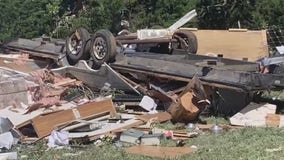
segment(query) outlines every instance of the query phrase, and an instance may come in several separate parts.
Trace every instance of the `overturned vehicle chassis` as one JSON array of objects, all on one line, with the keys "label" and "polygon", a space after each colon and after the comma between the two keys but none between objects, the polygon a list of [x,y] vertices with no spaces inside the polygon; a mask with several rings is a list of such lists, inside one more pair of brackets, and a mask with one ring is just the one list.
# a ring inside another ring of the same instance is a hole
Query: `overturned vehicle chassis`
[{"label": "overturned vehicle chassis", "polygon": [[[81,60],[85,60],[92,69],[99,69],[103,63],[109,63],[112,68],[120,72],[133,72],[146,74],[187,82],[195,75],[199,77],[205,84],[221,88],[230,88],[251,91],[270,89],[276,87],[283,87],[284,83],[283,75],[279,74],[268,74],[260,73],[260,67],[259,63],[224,58],[220,55],[217,57],[206,56],[188,52],[187,48],[179,49],[173,49],[169,52],[162,53],[140,52],[118,45],[119,40],[116,40],[110,32],[106,30],[100,30],[94,34],[92,40],[88,34],[89,39],[79,42],[76,47],[76,51],[71,51],[68,45],[70,37],[67,39],[66,44],[61,40],[51,40],[53,41],[19,39],[8,43],[4,46],[9,49],[21,51],[25,51],[34,56],[49,58],[58,61],[60,65],[74,65]],[[70,60],[70,55],[77,56],[77,59]],[[97,44],[88,44],[92,41],[97,42]],[[92,55],[93,53],[97,53],[97,55]],[[192,44],[186,44],[189,46]],[[79,32],[75,34],[80,34]]]},{"label": "overturned vehicle chassis", "polygon": [[[190,41],[186,38],[180,41],[173,39],[161,40],[160,44],[157,39],[152,40],[154,44],[150,47],[161,47],[161,43],[168,44],[168,50],[163,53],[155,53],[148,49],[144,53],[137,49],[140,44],[145,44],[145,40],[141,41],[138,40],[134,41],[121,41],[121,39],[128,39],[127,34],[124,38],[120,36],[117,40],[108,30],[100,30],[91,36],[85,29],[73,32],[67,40],[65,44],[60,41],[55,40],[51,41],[36,41],[20,39],[6,44],[6,47],[13,50],[26,51],[34,56],[40,56],[44,55],[44,57],[56,60],[61,65],[69,66],[70,65],[76,65],[80,60],[84,60],[92,68],[96,70],[105,69],[100,67],[108,62],[111,68],[122,74],[139,74],[177,81],[190,82],[193,77],[198,77],[204,86],[210,86],[212,90],[220,89],[228,89],[250,93],[256,91],[265,90],[284,86],[284,76],[281,74],[265,74],[260,72],[260,64],[258,63],[224,58],[220,55],[217,57],[204,56],[189,52],[190,45],[197,45],[196,42]],[[76,44],[69,44],[72,43],[72,36],[77,36]],[[176,46],[184,46],[177,48],[171,48],[171,43],[176,43]],[[136,45],[137,48],[133,48],[133,44]],[[100,72],[91,72],[95,74]],[[151,42],[151,39],[146,42]]]}]

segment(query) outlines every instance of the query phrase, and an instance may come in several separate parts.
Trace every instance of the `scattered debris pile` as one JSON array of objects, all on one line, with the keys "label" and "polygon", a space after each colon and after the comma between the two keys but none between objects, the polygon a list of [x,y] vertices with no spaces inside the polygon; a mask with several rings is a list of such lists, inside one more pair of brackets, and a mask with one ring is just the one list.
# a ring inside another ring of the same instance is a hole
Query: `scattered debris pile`
[{"label": "scattered debris pile", "polygon": [[[226,59],[221,56],[215,57],[183,54],[163,55],[148,53],[128,53],[126,50],[124,55],[117,55],[117,60],[110,64],[100,61],[95,71],[93,63],[87,60],[81,60],[73,66],[67,65],[60,68],[46,69],[57,63],[57,65],[63,64],[66,57],[62,56],[64,45],[55,43],[41,43],[37,41],[28,41],[19,38],[16,42],[10,43],[9,49],[19,51],[15,54],[5,55],[0,55],[0,83],[0,151],[9,149],[18,143],[27,144],[32,144],[41,140],[46,141],[49,148],[58,148],[78,144],[86,144],[93,143],[99,146],[104,139],[108,139],[117,147],[126,147],[125,152],[160,158],[173,158],[199,150],[196,146],[184,147],[187,140],[208,132],[218,133],[233,129],[237,129],[249,126],[263,126],[284,127],[284,116],[277,113],[277,105],[266,103],[257,104],[252,102],[255,94],[262,90],[283,87],[283,75],[266,72],[261,72],[260,67],[270,68],[283,59],[267,59],[262,61],[264,66],[254,62],[248,62]],[[215,115],[225,113],[229,118],[231,125],[205,124],[199,115]],[[176,147],[163,147],[164,140],[176,143]],[[167,123],[174,124],[175,128],[168,129],[158,126]],[[52,59],[47,65],[36,57]],[[17,159],[17,152],[12,152],[6,156]]]}]

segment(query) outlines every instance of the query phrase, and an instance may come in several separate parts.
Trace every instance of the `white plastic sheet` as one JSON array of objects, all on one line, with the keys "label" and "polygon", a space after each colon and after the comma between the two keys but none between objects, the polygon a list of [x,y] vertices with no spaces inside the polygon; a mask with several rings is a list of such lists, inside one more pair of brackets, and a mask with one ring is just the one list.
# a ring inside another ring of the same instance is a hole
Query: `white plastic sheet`
[{"label": "white plastic sheet", "polygon": [[68,140],[69,132],[65,131],[56,131],[54,130],[48,138],[48,144],[47,144],[49,148],[52,148],[61,146],[65,146],[69,144],[69,138]]}]

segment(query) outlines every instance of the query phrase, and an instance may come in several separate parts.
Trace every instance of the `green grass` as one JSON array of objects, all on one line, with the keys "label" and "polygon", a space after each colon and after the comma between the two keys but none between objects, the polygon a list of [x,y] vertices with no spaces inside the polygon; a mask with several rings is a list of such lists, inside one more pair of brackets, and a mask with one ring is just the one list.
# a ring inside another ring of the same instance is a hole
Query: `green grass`
[{"label": "green grass", "polygon": [[[237,129],[216,134],[212,133],[206,133],[191,139],[187,142],[186,146],[190,146],[194,145],[198,147],[198,151],[192,154],[177,158],[183,160],[189,159],[192,160],[221,160],[225,159],[228,160],[233,159],[262,160],[284,160],[284,128],[246,128],[242,129]],[[56,150],[56,149],[47,150],[44,143],[37,143],[34,147],[26,146],[18,146],[17,149],[19,155],[27,155],[29,160],[39,160],[37,159],[48,160],[52,159],[55,160],[59,159],[66,160],[71,160],[75,159],[86,160],[92,159],[96,160],[115,160],[147,160],[152,158],[136,155],[128,154],[121,148],[116,148],[113,144],[107,143],[99,147],[94,145],[93,144],[76,148]],[[165,140],[162,144],[164,146],[175,146],[174,142]],[[78,154],[69,156],[65,153],[72,154]]]},{"label": "green grass", "polygon": [[222,125],[220,124],[227,125],[231,123],[226,119],[221,117],[216,117],[212,116],[208,117],[202,116],[199,118],[203,121],[205,121],[209,124],[217,124]]},{"label": "green grass", "polygon": [[[200,149],[192,155],[191,154],[191,159],[209,159],[213,160],[230,159],[245,159],[252,160],[261,159],[274,160],[284,159],[284,128],[245,128],[242,129],[225,132],[221,134],[202,135],[197,138],[190,141],[188,145],[195,145]],[[265,150],[269,149],[280,149],[279,151],[271,152]]]},{"label": "green grass", "polygon": [[273,90],[275,91],[264,91],[262,95],[263,98],[275,100],[279,100],[284,101],[284,91],[282,90],[277,90],[279,91]]}]

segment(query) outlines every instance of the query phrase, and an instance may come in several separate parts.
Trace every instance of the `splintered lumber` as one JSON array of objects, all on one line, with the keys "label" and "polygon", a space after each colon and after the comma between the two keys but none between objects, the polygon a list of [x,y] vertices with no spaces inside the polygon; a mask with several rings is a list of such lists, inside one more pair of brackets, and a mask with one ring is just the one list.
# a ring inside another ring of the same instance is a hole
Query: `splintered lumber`
[{"label": "splintered lumber", "polygon": [[165,121],[171,120],[172,117],[171,116],[168,112],[160,112],[158,113],[152,114],[148,114],[136,116],[136,118],[145,122],[148,122],[149,120],[154,118],[155,120],[155,122],[167,122]]},{"label": "splintered lumber", "polygon": [[70,85],[71,84],[75,84],[77,80],[75,79],[65,79],[64,81],[58,82],[54,84],[55,87],[64,86]]},{"label": "splintered lumber", "polygon": [[127,120],[122,123],[107,123],[103,124],[103,126],[99,129],[88,132],[70,132],[68,136],[71,139],[86,137],[89,137],[89,140],[92,141],[97,139],[102,135],[112,134],[118,132],[120,132],[124,130],[136,127],[142,124],[143,124],[143,122],[139,120],[132,119],[128,119],[130,120]]},{"label": "splintered lumber", "polygon": [[276,110],[276,105],[270,104],[257,104],[251,103],[246,107],[232,117],[231,116],[230,121],[231,125],[246,126],[266,126],[266,116],[269,114],[275,114]]},{"label": "splintered lumber", "polygon": [[197,76],[193,76],[191,83],[190,81],[185,88],[179,96],[177,100],[177,102],[173,102],[170,106],[168,110],[172,117],[172,121],[176,122],[187,123],[191,121],[195,120],[198,118],[199,114],[205,107],[209,101],[207,98],[208,96],[207,91],[210,88],[204,88],[200,80]]},{"label": "splintered lumber", "polygon": [[[127,129],[133,128],[139,126],[144,123],[144,122],[135,119],[135,115],[127,114],[122,114],[123,119],[126,119],[122,121],[118,120],[117,122],[108,122],[111,117],[110,115],[101,116],[97,118],[93,118],[89,120],[78,120],[79,123],[75,124],[71,124],[66,127],[66,126],[60,130],[66,131],[69,131],[68,138],[73,139],[81,138],[83,137],[87,137],[90,141],[98,139],[102,135],[107,135],[116,134],[117,132],[121,132]],[[99,126],[98,128],[92,127],[91,126],[89,131],[74,132],[73,130],[76,129],[83,127],[87,125],[88,126],[93,125],[94,123],[95,126]]]},{"label": "splintered lumber", "polygon": [[134,147],[126,148],[126,152],[132,154],[137,154],[152,157],[156,158],[160,158],[164,159],[168,158],[172,159],[173,158],[177,158],[177,157],[192,153],[197,150],[192,148],[186,147],[169,147],[151,146],[132,146]]},{"label": "splintered lumber", "polygon": [[194,102],[196,100],[192,94],[188,92],[187,92],[179,98],[178,103],[174,103],[170,106],[168,110],[171,115],[172,115],[173,119],[173,121],[178,122],[188,122],[194,120],[198,115],[200,110],[199,109]]},{"label": "splintered lumber", "polygon": [[59,126],[61,126],[65,124],[69,124],[79,119],[86,119],[93,118],[101,116],[103,116],[106,114],[114,115],[116,112],[111,99],[107,99],[109,100],[105,100],[97,102],[92,102],[88,103],[78,106],[75,108],[51,113],[43,115],[40,115],[32,119],[27,123],[23,125],[18,126],[18,130],[20,130],[24,127],[30,124],[32,125],[38,137],[38,138],[42,138],[48,135],[55,129]]}]

